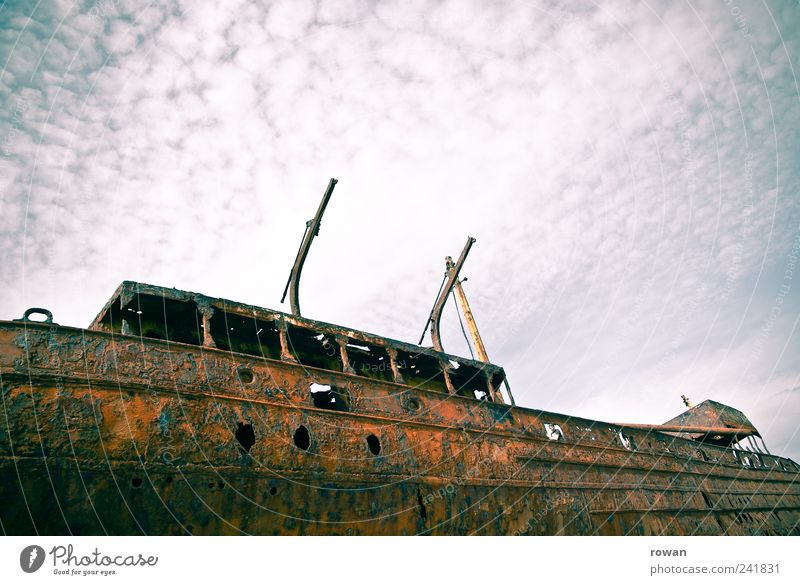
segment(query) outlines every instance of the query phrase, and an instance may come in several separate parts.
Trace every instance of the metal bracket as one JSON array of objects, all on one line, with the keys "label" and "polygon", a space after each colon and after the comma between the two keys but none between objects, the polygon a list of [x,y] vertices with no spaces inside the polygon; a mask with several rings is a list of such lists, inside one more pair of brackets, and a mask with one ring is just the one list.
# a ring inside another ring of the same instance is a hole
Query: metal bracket
[{"label": "metal bracket", "polygon": [[[20,322],[45,323],[49,324],[53,324],[53,317],[52,312],[47,309],[35,307],[33,307],[26,310],[23,315],[22,319],[16,319],[13,321]],[[45,316],[47,318],[43,321],[39,321],[31,319],[30,320],[30,316],[34,314],[40,314]]]}]

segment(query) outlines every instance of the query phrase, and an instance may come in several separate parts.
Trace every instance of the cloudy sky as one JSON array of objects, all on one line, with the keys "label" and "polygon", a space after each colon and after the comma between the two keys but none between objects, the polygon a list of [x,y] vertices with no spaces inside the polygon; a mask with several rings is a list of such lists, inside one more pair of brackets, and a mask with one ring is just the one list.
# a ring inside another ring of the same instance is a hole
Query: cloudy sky
[{"label": "cloudy sky", "polygon": [[[794,2],[707,1],[566,3],[536,0],[391,2],[333,1],[305,2],[73,1],[0,2],[0,319],[18,318],[28,306],[47,306],[60,324],[86,326],[122,279],[175,287],[279,309],[279,298],[307,220],[312,216],[330,176],[340,180],[309,257],[301,289],[305,316],[416,342],[441,280],[445,255],[458,256],[468,235],[478,238],[464,270],[467,292],[492,360],[506,368],[518,404],[612,421],[661,423],[683,411],[680,394],[727,403],[749,414],[773,451],[800,458],[800,94],[795,69],[800,63],[800,7]],[[445,350],[469,356],[451,304],[443,320]]]}]

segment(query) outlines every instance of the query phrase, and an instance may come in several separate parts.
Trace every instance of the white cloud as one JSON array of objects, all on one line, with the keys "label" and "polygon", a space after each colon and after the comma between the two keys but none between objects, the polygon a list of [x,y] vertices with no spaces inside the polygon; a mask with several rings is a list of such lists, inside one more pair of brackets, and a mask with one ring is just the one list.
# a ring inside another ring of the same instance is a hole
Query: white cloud
[{"label": "white cloud", "polygon": [[[680,393],[725,400],[763,420],[757,399],[798,375],[797,351],[784,354],[778,375],[770,372],[780,346],[798,347],[791,323],[798,310],[796,288],[766,340],[759,340],[800,222],[796,161],[800,113],[792,62],[799,46],[790,17],[776,9],[775,24],[762,5],[741,2],[751,37],[746,39],[723,3],[689,9],[637,3],[584,8],[521,1],[495,5],[478,2],[219,4],[108,3],[100,18],[64,7],[29,17],[1,11],[0,45],[9,58],[0,89],[10,108],[0,114],[0,184],[2,188],[0,304],[10,318],[32,305],[48,305],[61,323],[86,324],[121,279],[132,278],[275,307],[303,228],[331,175],[341,179],[304,273],[303,302],[309,316],[415,341],[441,278],[444,254],[457,255],[468,233],[479,238],[466,267],[469,294],[493,359],[507,368],[519,403],[599,417],[660,421],[674,416]],[[445,322],[445,347],[466,354],[453,313]],[[791,436],[790,408],[769,423],[777,441]],[[14,105],[24,96],[26,108],[14,118]],[[785,451],[800,454],[796,436]]]}]

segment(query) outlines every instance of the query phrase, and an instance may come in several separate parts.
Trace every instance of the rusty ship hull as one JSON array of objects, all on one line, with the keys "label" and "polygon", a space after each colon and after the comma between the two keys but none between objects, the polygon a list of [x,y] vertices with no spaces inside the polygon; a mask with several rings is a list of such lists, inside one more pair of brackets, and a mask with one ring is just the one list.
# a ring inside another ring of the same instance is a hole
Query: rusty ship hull
[{"label": "rusty ship hull", "polygon": [[669,433],[596,421],[512,405],[502,368],[303,318],[192,293],[124,282],[88,329],[28,321],[0,321],[0,373],[3,419],[0,423],[0,520],[4,534],[101,535],[106,534],[431,535],[780,535],[800,533],[800,476],[793,460],[763,453],[743,457],[741,451]]}]

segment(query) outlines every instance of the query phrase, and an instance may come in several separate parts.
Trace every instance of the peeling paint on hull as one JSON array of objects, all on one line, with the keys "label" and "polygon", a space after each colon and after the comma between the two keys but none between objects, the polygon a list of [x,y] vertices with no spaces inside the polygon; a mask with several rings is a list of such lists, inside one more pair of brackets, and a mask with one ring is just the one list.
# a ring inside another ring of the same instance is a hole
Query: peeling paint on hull
[{"label": "peeling paint on hull", "polygon": [[[761,468],[744,468],[728,449],[699,443],[662,433],[631,429],[625,431],[635,447],[620,445],[619,428],[606,423],[479,400],[415,386],[206,347],[93,330],[30,323],[0,322],[0,374],[3,416],[0,420],[0,520],[5,534],[575,534],[800,534],[800,487],[793,461],[764,455]],[[346,412],[317,407],[309,390],[311,384],[328,385],[346,397]],[[560,440],[549,440],[543,424],[557,424],[564,432]],[[300,427],[306,429],[307,443],[297,438]]]}]

